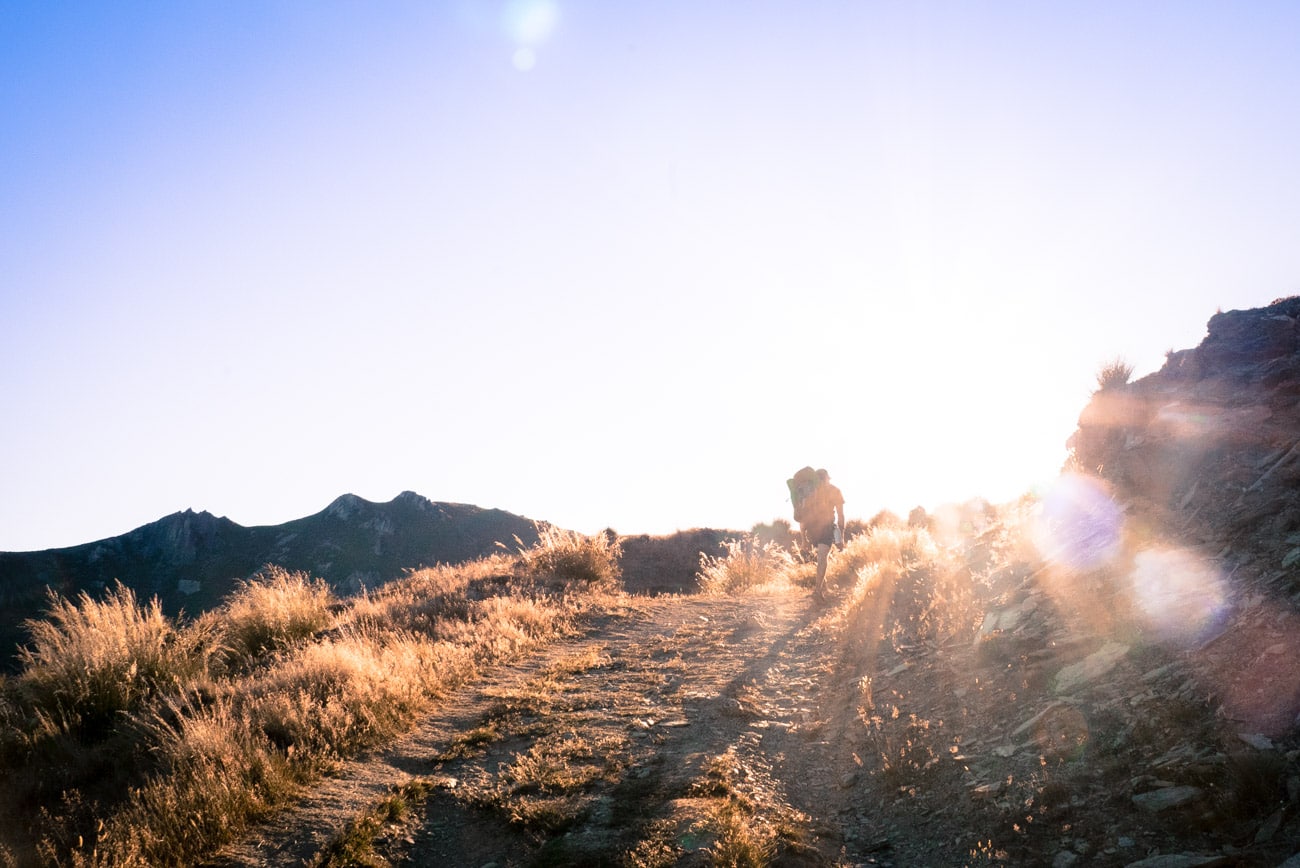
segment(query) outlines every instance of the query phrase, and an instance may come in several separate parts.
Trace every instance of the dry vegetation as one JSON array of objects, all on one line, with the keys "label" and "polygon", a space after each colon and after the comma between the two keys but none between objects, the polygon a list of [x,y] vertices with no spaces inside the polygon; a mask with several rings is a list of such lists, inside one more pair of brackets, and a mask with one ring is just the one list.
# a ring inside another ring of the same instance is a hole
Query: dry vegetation
[{"label": "dry vegetation", "polygon": [[[878,636],[890,605],[911,614],[882,632],[891,647],[974,628],[974,606],[957,588],[962,577],[926,530],[889,523],[859,533],[833,559],[831,577],[847,589],[839,605],[813,624],[799,618],[767,636],[780,647],[762,661],[749,655],[764,653],[741,637],[759,637],[767,617],[757,613],[805,600],[796,590],[810,582],[813,565],[755,536],[726,542],[723,556],[700,556],[701,600],[719,601],[706,618],[682,612],[666,630],[615,650],[598,642],[560,657],[537,673],[495,690],[481,713],[464,721],[440,753],[427,758],[435,773],[408,780],[358,814],[317,859],[317,865],[384,865],[413,858],[425,865],[466,842],[419,854],[416,829],[429,821],[440,827],[489,824],[479,837],[514,841],[530,854],[521,865],[607,864],[641,868],[690,864],[733,866],[849,864],[824,854],[820,819],[793,804],[786,776],[824,724],[809,717],[792,684],[814,684],[811,674],[837,655],[854,668],[879,649],[868,641],[868,624],[875,619]],[[920,739],[905,743],[906,729],[924,722],[880,720],[853,689],[840,699],[857,707],[854,741],[878,745],[880,756],[897,770],[925,761]],[[749,729],[749,722],[776,713],[779,705],[789,705],[789,722],[764,730]],[[734,627],[717,614],[737,605]],[[817,776],[841,774],[818,764]],[[777,741],[758,743],[762,731]]]},{"label": "dry vegetation", "polygon": [[[6,848],[0,864],[191,865],[297,799],[348,760],[442,714],[413,771],[408,763],[328,822],[332,841],[275,844],[275,854],[323,866],[455,863],[468,852],[478,864],[670,866],[848,865],[880,860],[893,864],[1050,864],[1053,852],[1091,853],[1099,864],[1126,864],[1134,841],[1167,847],[1187,833],[1174,821],[1149,834],[1125,807],[1135,751],[1170,755],[1173,734],[1190,732],[1210,716],[1204,706],[1171,701],[1121,727],[1131,694],[1121,688],[1082,725],[1087,696],[1068,703],[1048,690],[1049,679],[1097,637],[1062,630],[1079,613],[1015,596],[1051,583],[1014,514],[971,507],[958,515],[860,523],[830,561],[829,581],[842,592],[831,608],[809,608],[805,593],[814,567],[803,554],[755,533],[699,556],[698,597],[630,597],[620,593],[616,537],[544,532],[537,547],[457,566],[423,569],[368,595],[341,601],[311,577],[272,569],[239,586],[219,612],[175,624],[119,586],[101,599],[51,600],[48,619],[33,624],[23,671],[0,690]],[[1285,770],[1242,766],[1228,804],[1234,818],[1274,809],[1256,804]],[[485,677],[485,669],[562,636],[566,641]],[[1152,649],[1140,649],[1139,680],[1166,669]],[[227,864],[265,864],[265,852],[254,845]],[[988,614],[1009,608],[1023,615],[1014,630]],[[1108,820],[1115,815],[1128,825],[1118,838]]]},{"label": "dry vegetation", "polygon": [[[425,568],[360,598],[338,601],[321,581],[272,567],[238,587],[220,609],[188,622],[166,618],[155,601],[143,605],[127,587],[114,587],[101,599],[51,597],[46,619],[27,623],[31,637],[19,674],[0,683],[0,771],[8,783],[0,797],[0,864],[123,865],[190,865],[282,805],[344,760],[393,736],[482,667],[569,632],[585,608],[596,607],[617,581],[617,546],[608,539],[547,530],[538,545],[513,555],[501,554],[459,567]],[[519,777],[537,773],[521,765]]]}]

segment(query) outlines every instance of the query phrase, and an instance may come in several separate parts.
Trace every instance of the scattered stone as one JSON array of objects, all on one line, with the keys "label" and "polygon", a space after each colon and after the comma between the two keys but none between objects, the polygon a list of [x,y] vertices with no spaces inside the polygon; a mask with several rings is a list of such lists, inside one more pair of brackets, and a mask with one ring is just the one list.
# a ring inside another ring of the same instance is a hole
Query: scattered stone
[{"label": "scattered stone", "polygon": [[1055,856],[1052,863],[1053,868],[1070,868],[1079,862],[1079,857],[1076,853],[1067,850],[1058,852]]},{"label": "scattered stone", "polygon": [[1271,739],[1263,734],[1255,733],[1238,733],[1238,738],[1245,743],[1261,751],[1270,750],[1274,749],[1275,745]]},{"label": "scattered stone", "polygon": [[1093,681],[1111,671],[1115,666],[1130,650],[1128,645],[1108,641],[1101,649],[1079,662],[1065,667],[1057,674],[1054,685],[1054,693],[1064,694]]},{"label": "scattered stone", "polygon": [[1150,764],[1153,769],[1158,769],[1166,766],[1185,763],[1193,759],[1196,754],[1196,749],[1189,744],[1178,744]]},{"label": "scattered stone", "polygon": [[1133,803],[1138,807],[1148,812],[1155,813],[1181,806],[1200,798],[1204,794],[1200,788],[1192,786],[1172,786],[1132,796]]},{"label": "scattered stone", "polygon": [[1280,808],[1266,819],[1254,836],[1254,844],[1261,844],[1267,843],[1272,840],[1279,830],[1285,815],[1285,809]]},{"label": "scattered stone", "polygon": [[1209,866],[1223,864],[1222,857],[1196,854],[1163,854],[1150,857],[1130,863],[1126,863],[1125,868],[1198,868],[1198,866]]},{"label": "scattered stone", "polygon": [[1013,738],[1021,735],[1025,733],[1052,711],[1065,703],[1061,700],[1057,700],[1050,703],[1041,711],[1033,717],[1021,724],[1012,734]]},{"label": "scattered stone", "polygon": [[1158,679],[1169,673],[1174,667],[1174,663],[1169,663],[1152,670],[1144,674],[1141,679],[1145,682],[1150,682]]}]

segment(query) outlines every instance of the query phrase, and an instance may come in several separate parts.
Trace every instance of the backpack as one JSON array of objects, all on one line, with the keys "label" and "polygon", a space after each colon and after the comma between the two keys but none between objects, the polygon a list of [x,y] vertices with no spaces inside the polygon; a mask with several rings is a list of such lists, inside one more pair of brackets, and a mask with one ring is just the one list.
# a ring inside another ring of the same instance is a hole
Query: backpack
[{"label": "backpack", "polygon": [[793,516],[796,522],[803,523],[810,517],[805,514],[805,509],[813,493],[819,486],[820,480],[815,470],[809,466],[805,466],[795,473],[793,477],[787,480],[793,511]]}]

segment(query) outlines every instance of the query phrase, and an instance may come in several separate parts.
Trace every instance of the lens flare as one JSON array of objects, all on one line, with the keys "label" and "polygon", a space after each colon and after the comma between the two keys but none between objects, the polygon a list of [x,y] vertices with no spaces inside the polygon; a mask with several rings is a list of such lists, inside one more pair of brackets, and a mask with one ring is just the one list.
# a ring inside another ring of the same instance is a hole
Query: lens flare
[{"label": "lens flare", "polygon": [[550,0],[513,0],[505,5],[502,12],[502,23],[507,33],[512,40],[523,46],[535,46],[545,41],[554,30],[559,18],[558,6]]},{"label": "lens flare", "polygon": [[516,50],[512,56],[512,62],[516,69],[521,72],[526,72],[534,68],[536,64],[536,55],[532,48],[522,47]]},{"label": "lens flare", "polygon": [[1100,480],[1075,474],[1061,476],[1043,495],[1031,527],[1032,538],[1041,555],[1051,563],[1080,571],[1087,571],[1104,566],[1115,559],[1122,547],[1123,513]]},{"label": "lens flare", "polygon": [[1221,622],[1226,610],[1224,581],[1217,570],[1205,561],[1184,550],[1144,550],[1135,555],[1129,577],[1135,602],[1150,628],[1163,640],[1187,645],[1195,643]]}]

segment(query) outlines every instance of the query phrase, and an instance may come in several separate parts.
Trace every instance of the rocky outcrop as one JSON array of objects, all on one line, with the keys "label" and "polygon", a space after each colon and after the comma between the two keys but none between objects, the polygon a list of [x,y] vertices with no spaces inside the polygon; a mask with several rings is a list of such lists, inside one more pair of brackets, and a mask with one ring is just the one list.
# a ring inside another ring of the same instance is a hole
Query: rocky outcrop
[{"label": "rocky outcrop", "polygon": [[1209,321],[1205,340],[1194,349],[1170,353],[1162,370],[1132,383],[1098,391],[1082,413],[1070,444],[1077,468],[1105,479],[1119,498],[1167,532],[1193,540],[1288,593],[1300,592],[1300,571],[1291,568],[1300,557],[1300,297],[1279,300],[1264,308],[1215,314]]}]

